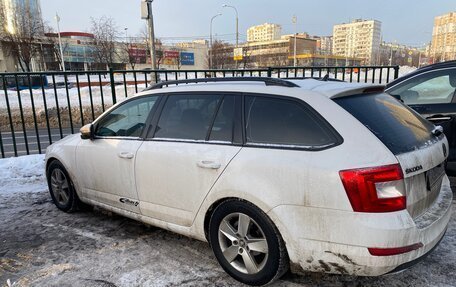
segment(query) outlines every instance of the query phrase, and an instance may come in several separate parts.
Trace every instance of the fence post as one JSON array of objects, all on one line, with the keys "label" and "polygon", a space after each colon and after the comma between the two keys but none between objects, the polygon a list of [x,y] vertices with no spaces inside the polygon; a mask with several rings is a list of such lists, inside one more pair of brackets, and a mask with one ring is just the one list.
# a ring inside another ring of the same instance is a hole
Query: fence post
[{"label": "fence post", "polygon": [[399,66],[395,66],[394,69],[394,79],[397,79],[399,76]]},{"label": "fence post", "polygon": [[114,76],[113,69],[111,68],[109,68],[110,83],[111,87],[112,99],[113,105],[116,104],[116,92],[115,87]]},{"label": "fence post", "polygon": [[272,68],[270,67],[268,67],[267,72],[267,77],[272,77]]}]

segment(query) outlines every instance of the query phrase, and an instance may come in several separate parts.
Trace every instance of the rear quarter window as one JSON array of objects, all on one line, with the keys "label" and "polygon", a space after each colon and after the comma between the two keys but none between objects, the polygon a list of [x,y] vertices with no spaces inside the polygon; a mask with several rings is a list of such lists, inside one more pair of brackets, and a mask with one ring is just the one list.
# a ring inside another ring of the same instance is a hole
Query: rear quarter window
[{"label": "rear quarter window", "polygon": [[437,138],[432,135],[432,131],[435,127],[433,124],[423,118],[411,109],[391,96],[383,93],[379,94],[372,94],[358,95],[334,99],[334,101],[356,118],[381,140],[394,154],[399,154],[415,150],[430,144],[438,140]]},{"label": "rear quarter window", "polygon": [[330,147],[338,143],[338,139],[333,130],[319,115],[301,102],[279,98],[263,96],[245,96],[245,120],[246,124],[245,129],[247,144],[276,147],[287,147],[313,149],[321,149]]}]

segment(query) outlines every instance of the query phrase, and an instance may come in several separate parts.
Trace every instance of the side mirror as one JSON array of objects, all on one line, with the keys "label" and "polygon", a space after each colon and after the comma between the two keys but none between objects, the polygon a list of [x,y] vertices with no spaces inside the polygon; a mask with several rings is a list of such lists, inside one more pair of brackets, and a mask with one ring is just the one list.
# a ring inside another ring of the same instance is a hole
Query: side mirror
[{"label": "side mirror", "polygon": [[91,124],[87,124],[80,129],[81,139],[93,139],[93,125]]}]

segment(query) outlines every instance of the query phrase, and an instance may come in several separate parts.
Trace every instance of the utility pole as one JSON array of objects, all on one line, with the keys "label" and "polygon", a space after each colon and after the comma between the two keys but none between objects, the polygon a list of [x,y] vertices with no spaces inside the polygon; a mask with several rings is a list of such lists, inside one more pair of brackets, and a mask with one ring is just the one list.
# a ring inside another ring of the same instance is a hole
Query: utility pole
[{"label": "utility pole", "polygon": [[447,30],[448,24],[445,25],[445,30],[443,34],[444,38],[443,51],[443,55],[441,59],[441,62],[445,62],[446,60],[447,40],[447,32],[448,34]]},{"label": "utility pole", "polygon": [[391,44],[390,54],[389,65],[392,66],[393,58],[393,45],[394,43],[395,45],[396,41],[395,39],[393,44],[393,41]]},{"label": "utility pole", "polygon": [[57,12],[56,13],[55,19],[57,23],[58,36],[59,46],[61,61],[61,65],[62,71],[65,71],[65,65],[63,51],[61,39],[60,28],[59,24],[60,22],[60,18]]},{"label": "utility pole", "polygon": [[141,5],[141,18],[144,19],[148,20],[149,40],[151,63],[152,70],[156,70],[156,56],[155,43],[154,28],[153,17],[152,8],[152,4],[153,0],[142,0]]},{"label": "utility pole", "polygon": [[294,15],[292,18],[292,23],[294,24],[295,28],[294,38],[294,42],[293,65],[295,68],[297,65],[296,53],[297,47],[297,17]]}]

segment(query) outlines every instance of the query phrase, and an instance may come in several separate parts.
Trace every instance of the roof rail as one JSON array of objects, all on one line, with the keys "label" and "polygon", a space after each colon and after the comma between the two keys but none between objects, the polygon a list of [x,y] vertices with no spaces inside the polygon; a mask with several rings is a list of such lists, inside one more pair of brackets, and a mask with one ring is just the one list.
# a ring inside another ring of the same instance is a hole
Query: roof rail
[{"label": "roof rail", "polygon": [[226,77],[222,78],[208,78],[190,79],[180,80],[166,81],[162,82],[152,85],[145,89],[145,91],[150,90],[163,88],[164,86],[184,84],[197,83],[223,82],[263,82],[267,86],[271,86],[294,87],[299,87],[298,85],[292,82],[278,78],[260,77]]}]

